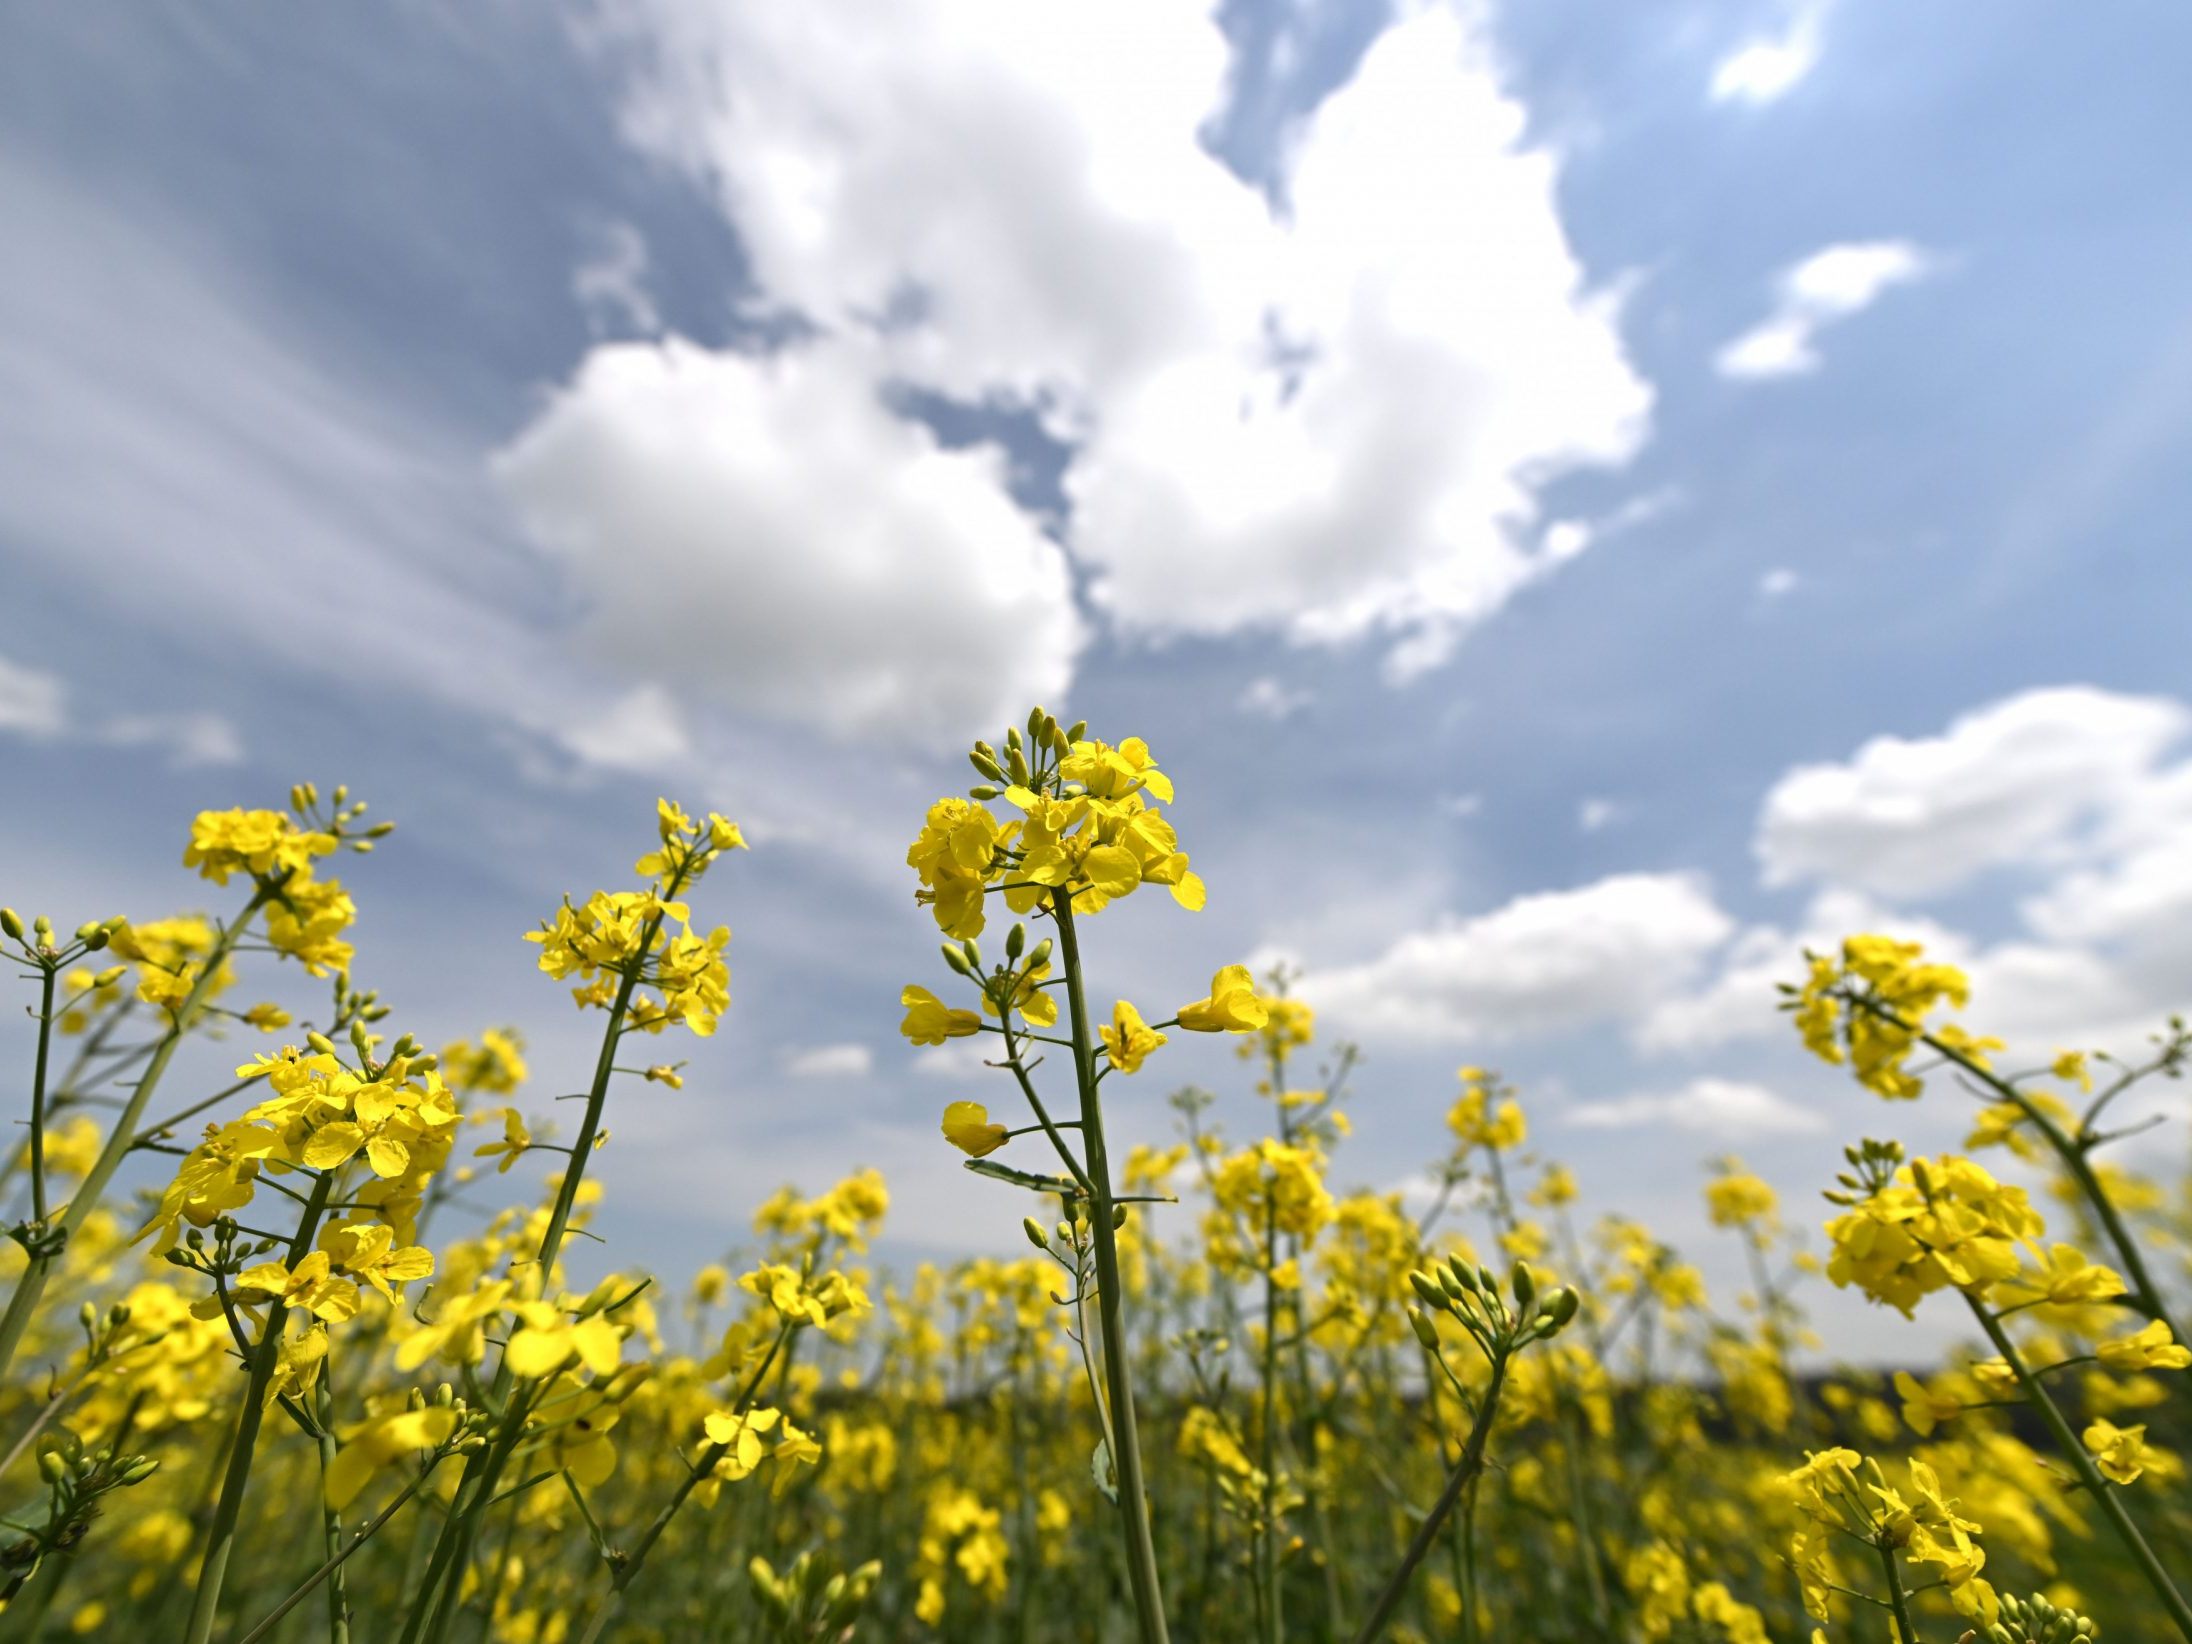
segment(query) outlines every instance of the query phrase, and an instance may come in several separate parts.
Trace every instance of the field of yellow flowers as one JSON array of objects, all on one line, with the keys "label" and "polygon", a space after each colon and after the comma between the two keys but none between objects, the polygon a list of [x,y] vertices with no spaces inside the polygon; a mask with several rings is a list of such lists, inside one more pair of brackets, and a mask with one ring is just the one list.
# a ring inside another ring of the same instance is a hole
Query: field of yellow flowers
[{"label": "field of yellow flowers", "polygon": [[[216,911],[154,920],[0,917],[37,1031],[7,1178],[0,1637],[362,1644],[626,1640],[1341,1641],[2192,1640],[2192,1506],[2180,1460],[2187,1227],[2178,1193],[2102,1157],[2127,1089],[2179,1074],[2192,1038],[2171,1022],[2136,1064],[2066,1049],[2046,1068],[2014,1069],[1970,1026],[1964,979],[1906,942],[1855,934],[1788,992],[1792,1031],[1888,1106],[1849,1108],[1853,1136],[1913,1099],[1970,1106],[1966,1152],[1918,1159],[1890,1139],[1853,1142],[1815,1215],[1725,1159],[1705,1188],[1711,1223],[1747,1254],[1751,1291],[1715,1310],[1694,1267],[1637,1223],[1589,1211],[1562,1166],[1532,1150],[1524,1098],[1488,1069],[1462,1068],[1431,1205],[1331,1188],[1355,1066],[1286,987],[1215,954],[1206,998],[1092,1000],[1083,965],[1110,902],[1164,893],[1188,919],[1205,897],[1165,811],[1173,783],[1139,738],[1105,743],[1040,711],[971,755],[979,783],[929,809],[906,857],[943,949],[908,956],[901,1031],[918,1046],[978,1038],[993,1088],[943,1110],[935,1169],[971,1171],[997,1225],[1023,1220],[1023,1254],[888,1275],[867,1254],[889,1208],[875,1172],[782,1192],[750,1211],[765,1255],[744,1271],[615,1272],[580,1294],[564,1269],[600,1198],[587,1164],[634,1081],[680,1082],[679,1035],[711,1036],[728,998],[727,933],[707,916],[735,895],[739,827],[665,802],[631,877],[552,907],[530,937],[539,969],[600,1020],[599,1054],[533,1100],[522,1039],[506,1029],[430,1049],[350,973],[353,895],[330,870],[388,834],[344,789],[195,818],[181,858]],[[1927,1368],[1829,1373],[1804,1320],[1804,1290],[1829,1283],[1905,1313],[1935,1292],[1968,1314],[1970,1350]],[[1165,1046],[1181,1034],[1232,1035],[1243,1065],[1237,1091],[1178,1093],[1176,1136],[1107,1134],[1105,1084],[1164,1078]],[[229,1083],[178,1089],[169,1067],[191,1037],[226,1041]],[[255,999],[280,966],[321,979],[327,1004],[306,1021]]]}]

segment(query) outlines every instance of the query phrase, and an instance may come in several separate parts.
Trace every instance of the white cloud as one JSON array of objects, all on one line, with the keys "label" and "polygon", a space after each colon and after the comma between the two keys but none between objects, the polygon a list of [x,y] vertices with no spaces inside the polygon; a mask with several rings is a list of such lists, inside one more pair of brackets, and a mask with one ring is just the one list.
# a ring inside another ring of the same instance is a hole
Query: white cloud
[{"label": "white cloud", "polygon": [[663,328],[658,310],[646,283],[651,263],[645,239],[632,224],[614,221],[599,231],[596,252],[572,271],[572,291],[597,335],[609,330],[629,330],[651,335],[659,334]]},{"label": "white cloud", "polygon": [[1826,1128],[1826,1118],[1758,1084],[1703,1076],[1672,1092],[1635,1094],[1620,1098],[1574,1105],[1565,1112],[1567,1122],[1578,1127],[1612,1129],[1672,1127],[1729,1139],[1775,1134],[1815,1132]]},{"label": "white cloud", "polygon": [[1522,896],[1480,916],[1405,937],[1365,964],[1306,974],[1298,986],[1303,996],[1365,1038],[1441,1043],[1507,1038],[1642,1015],[1661,999],[1681,990],[1733,927],[1699,881],[1680,875],[1626,873],[1570,890]]},{"label": "white cloud", "polygon": [[591,766],[637,773],[659,772],[680,766],[691,759],[694,750],[676,699],[660,684],[649,683],[633,687],[600,708],[574,717],[559,733],[563,745]]},{"label": "white cloud", "polygon": [[1592,796],[1581,800],[1578,809],[1578,828],[1585,833],[1598,833],[1624,819],[1627,809],[1617,802],[1604,797]]},{"label": "white cloud", "polygon": [[528,428],[494,458],[494,468],[536,538],[565,561],[588,604],[583,628],[598,651],[622,667],[642,671],[673,658],[680,682],[740,708],[825,732],[950,740],[1019,716],[1029,701],[1061,696],[1081,637],[1063,554],[1004,495],[1000,455],[988,447],[945,451],[922,425],[896,417],[877,400],[870,360],[852,346],[816,345],[766,356],[712,351],[676,339],[598,346]]},{"label": "white cloud", "polygon": [[2058,860],[2088,820],[2117,807],[2148,782],[2158,758],[2192,728],[2192,715],[2179,703],[2073,686],[2024,692],[1959,718],[1941,736],[1915,739],[1882,736],[1864,744],[1848,762],[1800,766],[1781,778],[1765,799],[1755,845],[1769,885],[1818,878],[1892,897],[1948,892],[1989,867]]},{"label": "white cloud", "polygon": [[0,731],[35,740],[45,740],[59,736],[67,725],[66,686],[59,678],[0,658]]},{"label": "white cloud", "polygon": [[793,1077],[814,1079],[865,1077],[873,1071],[873,1054],[866,1045],[857,1043],[839,1043],[813,1047],[789,1053],[785,1059],[785,1071]]},{"label": "white cloud", "polygon": [[1273,676],[1263,676],[1249,682],[1236,701],[1242,712],[1280,721],[1291,717],[1313,701],[1313,694],[1305,689],[1290,687]]},{"label": "white cloud", "polygon": [[1526,549],[1537,483],[1566,466],[1623,462],[1643,438],[1651,394],[1626,361],[1610,298],[1590,291],[1561,230],[1552,157],[1523,148],[1524,111],[1502,93],[1475,7],[1419,9],[1393,25],[1291,140],[1277,183],[1282,209],[1208,153],[1198,135],[1228,94],[1229,49],[1212,16],[1163,0],[1034,12],[1009,0],[877,0],[814,12],[653,0],[601,18],[623,61],[643,63],[624,108],[631,137],[709,180],[748,250],[762,299],[833,338],[874,337],[873,379],[1034,408],[1069,445],[1070,542],[1097,601],[1124,630],[1152,635],[1272,628],[1309,643],[1393,636],[1396,673],[1426,668],[1555,557]]},{"label": "white cloud", "polygon": [[210,712],[174,712],[120,715],[83,725],[70,713],[68,685],[60,677],[13,663],[0,656],[0,732],[35,741],[76,740],[121,747],[152,747],[165,752],[171,765],[180,768],[242,764],[245,752],[239,732],[227,719]]},{"label": "white cloud", "polygon": [[[2084,686],[2022,692],[1959,718],[1936,738],[1875,738],[1845,763],[1796,768],[1775,785],[1763,805],[1756,844],[1769,884],[1811,880],[1819,887],[1796,929],[1755,926],[1735,937],[1705,984],[1655,1002],[1637,1034],[1647,1049],[1691,1050],[1786,1030],[1775,1010],[1775,984],[1799,978],[1802,949],[1829,951],[1851,932],[1875,931],[1923,943],[1932,956],[1965,970],[1974,988],[1970,1023],[2009,1040],[2014,1054],[2042,1055],[2063,1044],[2136,1051],[2165,1015],[2192,1002],[2192,759],[2164,760],[2192,728],[2192,710],[2173,700],[2125,696]],[[2038,879],[2038,886],[2006,909],[2015,927],[1983,939],[1900,905],[1961,890],[1984,872],[2010,870]]]},{"label": "white cloud", "polygon": [[1890,288],[1926,277],[1937,270],[1938,260],[1907,241],[1850,242],[1829,246],[1787,269],[1778,277],[1776,305],[1764,321],[1726,344],[1715,357],[1715,368],[1724,376],[1740,379],[1761,379],[1810,373],[1821,364],[1815,345],[1822,330],[1869,307]]},{"label": "white cloud", "polygon": [[1785,567],[1775,567],[1762,574],[1758,584],[1759,595],[1769,601],[1778,601],[1795,592],[1802,584],[1802,579],[1795,570]]},{"label": "white cloud", "polygon": [[1709,87],[1711,101],[1762,104],[1777,101],[1812,73],[1820,57],[1826,0],[1799,1],[1779,34],[1750,40],[1716,62]]},{"label": "white cloud", "polygon": [[96,740],[115,746],[161,748],[171,764],[178,768],[237,766],[245,761],[245,751],[239,730],[226,718],[208,711],[121,716],[105,722],[93,734]]}]

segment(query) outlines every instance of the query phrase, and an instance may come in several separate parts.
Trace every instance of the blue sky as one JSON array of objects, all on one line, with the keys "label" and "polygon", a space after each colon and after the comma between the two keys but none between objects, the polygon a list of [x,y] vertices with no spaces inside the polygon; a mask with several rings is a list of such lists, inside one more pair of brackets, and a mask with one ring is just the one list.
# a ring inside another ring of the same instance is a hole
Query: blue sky
[{"label": "blue sky", "polygon": [[[1098,987],[1172,1003],[1230,959],[1284,954],[1365,1060],[1339,1182],[1397,1187],[1436,1149],[1457,1063],[1495,1062],[1525,1086],[1541,1146],[1575,1163],[1593,1206],[1650,1216],[1735,1284],[1697,1225],[1702,1158],[1739,1148],[1806,1208],[1846,1139],[1891,1128],[1930,1146],[1961,1133],[1949,1100],[1883,1115],[1787,1045],[1769,991],[1803,944],[1861,922],[1921,931],[1971,964],[1984,1021],[2030,1045],[2128,1043],[2192,993],[2192,687],[2183,664],[2192,342],[2185,16],[2165,6],[1372,5],[747,7],[646,3],[145,13],[126,29],[81,7],[25,10],[0,73],[0,756],[0,895],[66,920],[203,903],[175,860],[188,813],[346,779],[403,831],[358,872],[360,973],[427,1040],[515,1021],[535,1044],[538,1106],[583,1064],[587,1031],[516,939],[558,896],[619,878],[662,790],[742,817],[757,847],[709,887],[709,912],[734,926],[734,1011],[681,1093],[630,1091],[601,1164],[619,1254],[678,1270],[712,1256],[768,1188],[873,1162],[891,1176],[898,1256],[1012,1248],[1017,1206],[967,1193],[933,1123],[982,1070],[925,1071],[894,1035],[896,989],[934,964],[900,855],[924,804],[965,775],[958,750],[1032,698],[1151,743],[1179,783],[1178,825],[1213,893],[1203,916],[1129,903],[1100,926]],[[1237,1132],[1256,1120],[1222,1054],[1178,1046],[1120,1095],[1129,1137],[1167,1139],[1163,1093],[1190,1077],[1227,1088]],[[1838,1345],[1892,1340],[1856,1307],[1833,1307]]]}]

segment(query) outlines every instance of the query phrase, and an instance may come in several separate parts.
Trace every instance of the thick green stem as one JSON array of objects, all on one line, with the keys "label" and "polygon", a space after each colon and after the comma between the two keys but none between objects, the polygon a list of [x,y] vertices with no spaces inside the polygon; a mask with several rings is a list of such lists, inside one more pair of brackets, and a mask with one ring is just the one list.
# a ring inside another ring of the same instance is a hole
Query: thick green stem
[{"label": "thick green stem", "polygon": [[[1493,1356],[1489,1381],[1461,1457],[1409,1545],[1355,1637],[1354,1644],[1371,1644],[1382,1634],[1400,1604],[1415,1571],[1431,1549],[1445,1521],[1465,1491],[1482,1472],[1487,1444],[1507,1370],[1506,1355]],[[1474,1594],[1465,1595],[1465,1602],[1473,1602]]]},{"label": "thick green stem", "polygon": [[115,1171],[134,1145],[145,1107],[159,1084],[179,1044],[199,1015],[233,946],[258,912],[278,891],[262,885],[235,922],[221,931],[188,993],[175,1010],[170,1025],[113,1126],[89,1172],[55,1220],[54,1231],[61,1236],[54,1248],[33,1255],[17,1283],[4,1314],[0,1314],[0,1382],[6,1379],[28,1326],[35,1314],[65,1237],[98,1203]]},{"label": "thick green stem", "polygon": [[2040,1413],[2070,1463],[2147,1580],[2182,1637],[2192,1644],[2192,1611],[2127,1511],[2116,1488],[2101,1474],[2084,1445],[2037,1375],[2031,1371],[1996,1318],[1978,1299],[1966,1294],[1966,1301],[1997,1352],[2012,1369],[2026,1395]]},{"label": "thick green stem", "polygon": [[1890,1594],[1890,1605],[1897,1633],[1898,1644],[1920,1644],[1909,1610],[1907,1598],[1893,1549],[1889,1545],[1875,1543]]},{"label": "thick green stem", "polygon": [[[267,1320],[251,1357],[243,1407],[201,1569],[186,1637],[188,1644],[207,1644],[214,1626],[227,1567],[233,1550],[239,1515],[252,1470],[258,1434],[269,1399],[266,1393],[282,1347],[287,1304],[278,1296],[269,1303]],[[334,1171],[319,1175],[285,1259],[294,1267],[309,1251],[335,1184]]]},{"label": "thick green stem", "polygon": [[46,1189],[44,1159],[44,1130],[46,1089],[57,967],[50,961],[42,966],[41,995],[30,1122],[30,1160],[33,1222],[42,1232],[46,1214]]},{"label": "thick green stem", "polygon": [[1089,1220],[1096,1261],[1105,1376],[1111,1416],[1112,1458],[1117,1483],[1130,1584],[1143,1644],[1169,1644],[1136,1422],[1121,1278],[1113,1218],[1112,1186],[1103,1131],[1092,1035],[1087,1012],[1082,967],[1069,899],[1053,894],[1052,900],[1068,997],[1090,1197]]}]

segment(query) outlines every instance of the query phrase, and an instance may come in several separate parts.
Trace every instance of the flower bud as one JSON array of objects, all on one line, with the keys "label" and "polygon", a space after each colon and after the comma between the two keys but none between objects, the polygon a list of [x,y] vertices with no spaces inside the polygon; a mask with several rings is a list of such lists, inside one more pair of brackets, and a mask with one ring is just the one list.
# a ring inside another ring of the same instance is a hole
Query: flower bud
[{"label": "flower bud", "polygon": [[1005,950],[1008,962],[1017,962],[1024,950],[1026,939],[1026,929],[1023,923],[1015,923],[1008,932],[1005,943]]},{"label": "flower bud", "polygon": [[1049,1251],[1048,1237],[1040,1225],[1031,1217],[1025,1217],[1023,1221],[1023,1229],[1031,1244],[1040,1251]]},{"label": "flower bud", "polygon": [[988,801],[997,798],[1000,791],[997,787],[989,784],[980,784],[969,789],[969,796],[978,801]]},{"label": "flower bud", "polygon": [[39,1469],[42,1476],[50,1483],[59,1484],[67,1475],[67,1462],[57,1451],[46,1451],[40,1455]]},{"label": "flower bud", "polygon": [[13,940],[21,941],[25,934],[25,928],[18,914],[12,908],[0,907],[0,931]]},{"label": "flower bud", "polygon": [[945,942],[939,947],[944,961],[950,969],[962,976],[973,977],[974,973],[961,950],[956,944]]},{"label": "flower bud", "polygon": [[1085,738],[1088,722],[1084,719],[1076,722],[1066,730],[1065,734],[1068,744],[1077,743]]},{"label": "flower bud", "polygon": [[1051,939],[1046,937],[1038,943],[1028,957],[1028,965],[1030,969],[1040,968],[1048,963],[1052,950],[1053,944]]},{"label": "flower bud", "polygon": [[307,1044],[312,1050],[321,1054],[332,1055],[336,1054],[336,1046],[326,1035],[315,1030],[307,1032],[306,1037]]},{"label": "flower bud", "polygon": [[1517,1261],[1512,1271],[1511,1282],[1512,1290],[1520,1310],[1527,1311],[1532,1308],[1536,1295],[1536,1278],[1526,1262]]},{"label": "flower bud", "polygon": [[116,965],[103,969],[94,976],[94,988],[107,988],[120,980],[127,970],[127,965]]},{"label": "flower bud", "polygon": [[1544,1299],[1540,1308],[1540,1318],[1544,1321],[1547,1335],[1563,1329],[1575,1318],[1580,1306],[1580,1296],[1573,1288],[1563,1286],[1553,1290]]},{"label": "flower bud", "polygon": [[1427,1308],[1445,1310],[1449,1305],[1442,1288],[1426,1274],[1420,1271],[1411,1271],[1408,1276],[1410,1285]]},{"label": "flower bud", "polygon": [[1124,1228],[1129,1218],[1129,1207],[1122,1204],[1115,1204],[1112,1208],[1112,1225],[1115,1230]]},{"label": "flower bud", "polygon": [[1407,1311],[1409,1323],[1420,1344],[1428,1350],[1437,1351],[1439,1344],[1435,1326],[1431,1318],[1422,1310],[1411,1307]]}]

